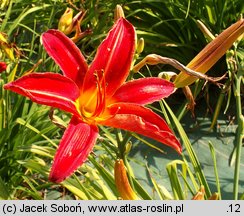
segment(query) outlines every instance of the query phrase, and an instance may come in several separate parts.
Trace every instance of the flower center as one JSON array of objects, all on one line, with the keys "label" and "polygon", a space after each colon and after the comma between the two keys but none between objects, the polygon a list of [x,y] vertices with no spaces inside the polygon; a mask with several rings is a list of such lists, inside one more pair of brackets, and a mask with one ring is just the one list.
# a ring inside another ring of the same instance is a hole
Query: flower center
[{"label": "flower center", "polygon": [[106,85],[105,78],[103,70],[97,70],[99,71],[95,71],[94,75],[96,82],[96,87],[82,93],[79,103],[80,103],[80,110],[84,121],[91,123],[95,123],[95,119],[101,115],[104,112],[106,104]]}]

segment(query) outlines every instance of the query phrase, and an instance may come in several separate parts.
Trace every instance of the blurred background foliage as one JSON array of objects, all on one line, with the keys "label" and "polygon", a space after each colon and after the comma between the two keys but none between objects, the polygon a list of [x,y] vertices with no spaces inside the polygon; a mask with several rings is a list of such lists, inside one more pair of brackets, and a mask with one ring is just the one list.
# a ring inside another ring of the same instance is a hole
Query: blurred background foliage
[{"label": "blurred background foliage", "polygon": [[[117,199],[119,195],[114,183],[113,172],[114,163],[116,156],[114,149],[117,144],[116,137],[124,137],[124,132],[105,128],[101,128],[100,138],[88,162],[84,165],[71,177],[60,184],[55,184],[48,182],[47,177],[57,145],[64,132],[52,123],[48,116],[50,111],[49,107],[40,106],[16,94],[4,91],[2,85],[32,71],[55,71],[59,73],[59,69],[45,52],[40,42],[40,34],[51,28],[58,28],[58,22],[67,7],[73,8],[75,14],[81,10],[87,12],[81,23],[81,29],[93,32],[81,39],[77,44],[90,63],[93,58],[97,48],[114,22],[114,9],[118,3],[123,7],[126,18],[136,27],[138,38],[143,37],[145,41],[145,48],[137,60],[141,59],[148,54],[154,53],[176,59],[185,65],[209,42],[197,25],[197,20],[201,20],[214,35],[219,34],[226,28],[238,20],[244,11],[244,5],[242,0],[139,0],[132,1],[118,0],[73,0],[68,1],[60,0],[0,0],[0,33],[2,34],[0,60],[9,63],[6,72],[1,74],[0,81],[0,182],[0,199]],[[222,199],[233,198],[232,188],[214,172],[209,172],[203,166],[211,166],[217,169],[216,152],[222,152],[227,165],[220,168],[219,173],[229,170],[230,174],[228,181],[232,184],[233,172],[234,168],[229,166],[234,163],[233,152],[233,147],[236,125],[235,101],[231,90],[224,93],[226,100],[222,103],[217,126],[213,127],[214,131],[209,132],[211,121],[221,90],[215,86],[208,84],[204,85],[204,81],[199,81],[191,86],[197,104],[194,118],[185,109],[187,101],[180,90],[173,95],[164,102],[153,104],[153,108],[166,118],[177,134],[183,144],[188,147],[183,158],[161,145],[143,137],[132,135],[131,141],[133,145],[128,157],[127,168],[133,188],[142,199],[191,199],[197,192],[201,185],[205,186],[206,194],[205,198],[209,198],[214,192],[223,193]],[[166,65],[157,65],[149,68],[145,67],[138,76],[158,76],[160,71],[176,70]],[[225,56],[207,73],[212,76],[221,76],[229,69],[225,59],[229,56]],[[65,125],[71,117],[66,114],[55,110],[54,116]],[[203,163],[199,162],[192,147],[197,142],[204,142],[208,143],[204,147],[197,145],[197,154]],[[243,63],[243,40],[238,43],[237,51]],[[244,187],[238,192],[238,198],[243,198]],[[240,185],[243,184],[244,176],[242,172]],[[183,119],[182,111],[187,115]],[[210,151],[213,144],[212,157]],[[168,152],[166,156],[162,151]],[[226,143],[226,138],[231,144]],[[223,187],[218,186],[221,182]]]}]

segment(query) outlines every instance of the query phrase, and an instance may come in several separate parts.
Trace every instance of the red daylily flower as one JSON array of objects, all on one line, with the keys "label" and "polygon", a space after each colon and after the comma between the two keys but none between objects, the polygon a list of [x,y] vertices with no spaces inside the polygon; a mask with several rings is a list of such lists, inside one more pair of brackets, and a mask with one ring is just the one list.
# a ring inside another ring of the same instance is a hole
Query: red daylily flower
[{"label": "red daylily flower", "polygon": [[4,88],[15,92],[30,98],[32,101],[64,110],[73,114],[72,118],[63,136],[56,153],[49,178],[51,181],[60,182],[70,175],[86,160],[94,145],[98,136],[98,125],[110,126],[138,133],[154,139],[167,145],[173,148],[181,154],[181,147],[179,142],[163,119],[159,116],[143,105],[157,101],[171,94],[174,90],[174,84],[159,78],[143,78],[127,82],[125,82],[129,74],[130,68],[133,58],[135,46],[135,31],[133,26],[124,18],[120,18],[115,24],[108,34],[106,38],[99,47],[97,53],[93,62],[88,66],[85,59],[76,45],[67,37],[59,31],[55,30],[49,30],[42,35],[42,41],[45,48],[48,53],[61,68],[63,75],[48,72],[44,73],[34,73],[24,76],[13,82],[6,84]]}]

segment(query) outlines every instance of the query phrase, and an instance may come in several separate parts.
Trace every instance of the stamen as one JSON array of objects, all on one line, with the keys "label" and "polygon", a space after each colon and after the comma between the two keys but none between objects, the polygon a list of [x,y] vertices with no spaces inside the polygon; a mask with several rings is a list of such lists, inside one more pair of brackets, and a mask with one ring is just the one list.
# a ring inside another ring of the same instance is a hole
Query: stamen
[{"label": "stamen", "polygon": [[102,70],[98,70],[94,72],[94,77],[96,81],[96,90],[90,94],[87,93],[87,97],[89,96],[86,101],[81,107],[81,114],[84,120],[90,122],[96,121],[95,120],[95,118],[100,116],[104,111],[105,110],[106,98],[106,84],[105,80],[104,71]]},{"label": "stamen", "polygon": [[93,117],[97,117],[98,116],[104,111],[105,107],[106,99],[105,95],[106,93],[106,85],[104,73],[103,69],[98,71],[97,70],[95,75],[97,80],[97,101],[95,110],[93,114]]}]

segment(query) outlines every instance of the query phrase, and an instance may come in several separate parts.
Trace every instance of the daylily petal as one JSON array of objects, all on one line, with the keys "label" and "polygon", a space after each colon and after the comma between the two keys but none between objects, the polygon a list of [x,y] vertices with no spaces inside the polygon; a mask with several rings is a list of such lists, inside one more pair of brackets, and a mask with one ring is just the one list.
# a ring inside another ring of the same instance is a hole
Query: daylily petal
[{"label": "daylily petal", "polygon": [[114,101],[122,102],[135,103],[141,105],[152,103],[161,99],[169,96],[174,90],[174,84],[170,82],[160,78],[155,78],[152,77],[148,78],[142,78],[127,82],[118,89],[113,96]]},{"label": "daylily petal", "polygon": [[134,53],[135,45],[135,30],[133,26],[129,22],[123,18],[120,18],[115,24],[108,34],[106,38],[101,44],[98,49],[94,60],[89,69],[84,82],[83,91],[92,90],[96,88],[96,78],[93,76],[98,72],[103,73],[105,77],[106,87],[106,96],[109,97],[119,88],[126,79],[129,73],[130,68],[132,61]]},{"label": "daylily petal", "polygon": [[42,34],[42,42],[47,52],[54,60],[60,67],[64,74],[66,76],[73,80],[79,87],[81,87],[84,79],[85,73],[87,72],[88,66],[84,57],[78,48],[66,35],[61,32],[57,30],[52,29]]},{"label": "daylily petal", "polygon": [[98,135],[98,130],[97,126],[87,124],[83,122],[76,117],[73,117],[70,122],[70,123],[63,136],[58,148],[57,152],[56,152],[49,179],[54,182],[60,182],[70,175],[81,165],[82,165],[87,158],[89,154],[92,150]]},{"label": "daylily petal", "polygon": [[115,115],[114,116],[106,120],[99,122],[100,124],[130,131],[149,137],[167,145],[175,149],[179,153],[181,153],[181,146],[178,140],[173,133],[164,120],[158,115],[149,109],[135,104],[117,103],[110,106],[109,109],[110,113]]},{"label": "daylily petal", "polygon": [[49,73],[33,73],[22,77],[17,80],[4,85],[4,88],[30,98],[33,101],[37,103],[59,108],[66,111],[74,114],[78,114],[75,104],[75,100],[79,97],[79,89],[75,83],[70,79],[59,74]]}]

